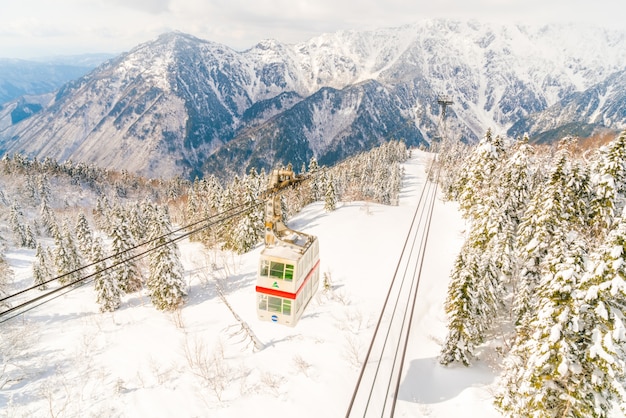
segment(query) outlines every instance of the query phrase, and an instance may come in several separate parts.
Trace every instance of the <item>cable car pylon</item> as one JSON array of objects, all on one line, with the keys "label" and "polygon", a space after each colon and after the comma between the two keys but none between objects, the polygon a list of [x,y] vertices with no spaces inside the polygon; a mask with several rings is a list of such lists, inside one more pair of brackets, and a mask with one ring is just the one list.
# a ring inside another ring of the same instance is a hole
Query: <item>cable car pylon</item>
[{"label": "cable car pylon", "polygon": [[440,142],[446,141],[447,137],[447,130],[446,121],[447,107],[453,105],[454,102],[451,96],[441,94],[437,96],[437,101],[441,108],[440,116],[438,123],[438,133],[440,136]]}]

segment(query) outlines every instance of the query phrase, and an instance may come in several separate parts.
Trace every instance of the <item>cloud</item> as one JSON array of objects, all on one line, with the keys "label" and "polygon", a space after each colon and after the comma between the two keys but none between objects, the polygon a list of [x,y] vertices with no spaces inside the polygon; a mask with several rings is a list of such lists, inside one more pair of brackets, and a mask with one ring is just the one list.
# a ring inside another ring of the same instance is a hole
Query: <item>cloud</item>
[{"label": "cloud", "polygon": [[170,0],[107,0],[109,3],[131,9],[152,14],[156,14],[165,13],[170,10]]},{"label": "cloud", "polygon": [[623,18],[626,14],[626,3],[621,0],[550,0],[312,0],[92,0],[22,0],[4,4],[0,16],[0,57],[31,57],[39,54],[98,52],[121,52],[154,38],[165,31],[177,30],[239,49],[251,47],[262,39],[272,38],[285,43],[301,42],[326,32],[342,30],[365,30],[403,25],[429,18],[476,19],[481,21],[501,23],[543,24],[551,22],[586,22],[623,30]]}]

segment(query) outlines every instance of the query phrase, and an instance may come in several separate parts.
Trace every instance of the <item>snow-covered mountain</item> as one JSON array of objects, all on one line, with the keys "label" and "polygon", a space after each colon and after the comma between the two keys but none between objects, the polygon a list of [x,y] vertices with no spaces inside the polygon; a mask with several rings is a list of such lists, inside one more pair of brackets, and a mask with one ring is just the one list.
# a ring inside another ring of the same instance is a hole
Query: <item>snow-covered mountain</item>
[{"label": "snow-covered mountain", "polygon": [[519,136],[527,133],[539,142],[550,142],[564,136],[586,131],[590,134],[597,128],[626,126],[626,69],[611,75],[603,81],[583,91],[577,91],[568,95],[558,102],[543,111],[520,120],[511,127],[508,132],[512,136]]},{"label": "snow-covered mountain", "polygon": [[[571,25],[536,27],[433,20],[406,26],[369,31],[344,31],[322,35],[300,44],[284,44],[268,39],[243,52],[181,33],[167,33],[120,56],[79,79],[65,85],[50,102],[28,113],[28,102],[21,102],[22,118],[16,123],[7,118],[19,107],[15,101],[0,114],[0,153],[24,152],[32,156],[88,162],[152,176],[194,175],[210,172],[242,172],[253,166],[260,168],[290,162],[297,167],[313,155],[326,164],[393,138],[404,138],[410,145],[429,144],[438,134],[439,109],[437,94],[447,94],[455,100],[448,113],[448,130],[454,138],[472,141],[481,137],[488,127],[503,132],[530,116],[578,95],[591,98],[588,91],[621,91],[613,85],[617,72],[626,70],[626,33]],[[602,93],[603,106],[597,107],[595,119],[612,129],[620,129],[626,121],[622,112],[603,116],[604,110],[624,105],[610,102],[620,97]],[[560,119],[551,123],[559,127],[572,121],[571,113],[559,112]],[[582,102],[576,108],[589,108]]]}]

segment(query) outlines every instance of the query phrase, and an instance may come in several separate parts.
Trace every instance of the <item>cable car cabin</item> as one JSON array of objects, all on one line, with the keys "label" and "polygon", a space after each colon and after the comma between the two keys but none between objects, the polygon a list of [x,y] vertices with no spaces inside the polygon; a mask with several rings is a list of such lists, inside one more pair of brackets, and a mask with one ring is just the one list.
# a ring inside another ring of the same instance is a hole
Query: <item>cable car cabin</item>
[{"label": "cable car cabin", "polygon": [[257,301],[257,312],[259,319],[278,323],[290,326],[295,326],[302,315],[306,306],[319,287],[319,245],[317,237],[288,229],[288,235],[274,241],[273,245],[265,247],[261,253],[256,287]]}]

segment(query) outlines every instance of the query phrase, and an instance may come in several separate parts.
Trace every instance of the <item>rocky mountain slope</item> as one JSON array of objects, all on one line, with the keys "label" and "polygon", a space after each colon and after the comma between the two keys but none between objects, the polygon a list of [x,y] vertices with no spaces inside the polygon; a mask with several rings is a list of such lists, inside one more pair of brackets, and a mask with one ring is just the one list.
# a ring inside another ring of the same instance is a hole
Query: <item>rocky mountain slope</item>
[{"label": "rocky mountain slope", "polygon": [[[448,112],[448,130],[455,139],[475,142],[489,127],[503,133],[537,132],[572,122],[571,111],[555,111],[550,123],[539,123],[542,117],[530,115],[580,99],[575,109],[592,109],[584,100],[598,97],[593,120],[615,130],[626,124],[617,86],[619,72],[626,70],[626,32],[613,32],[594,27],[564,26],[528,27],[436,20],[395,28],[325,34],[302,43],[292,45],[266,40],[243,52],[181,33],[168,33],[112,60],[87,75],[63,86],[52,99],[30,106],[30,101],[13,102],[0,111],[0,153],[24,152],[31,156],[82,161],[152,176],[192,176],[212,173],[224,175],[291,162],[297,167],[314,156],[326,165],[392,138],[402,138],[412,145],[428,145],[437,137],[440,112],[436,97],[443,93],[455,100]],[[17,112],[22,116],[16,120],[9,118]]]}]

